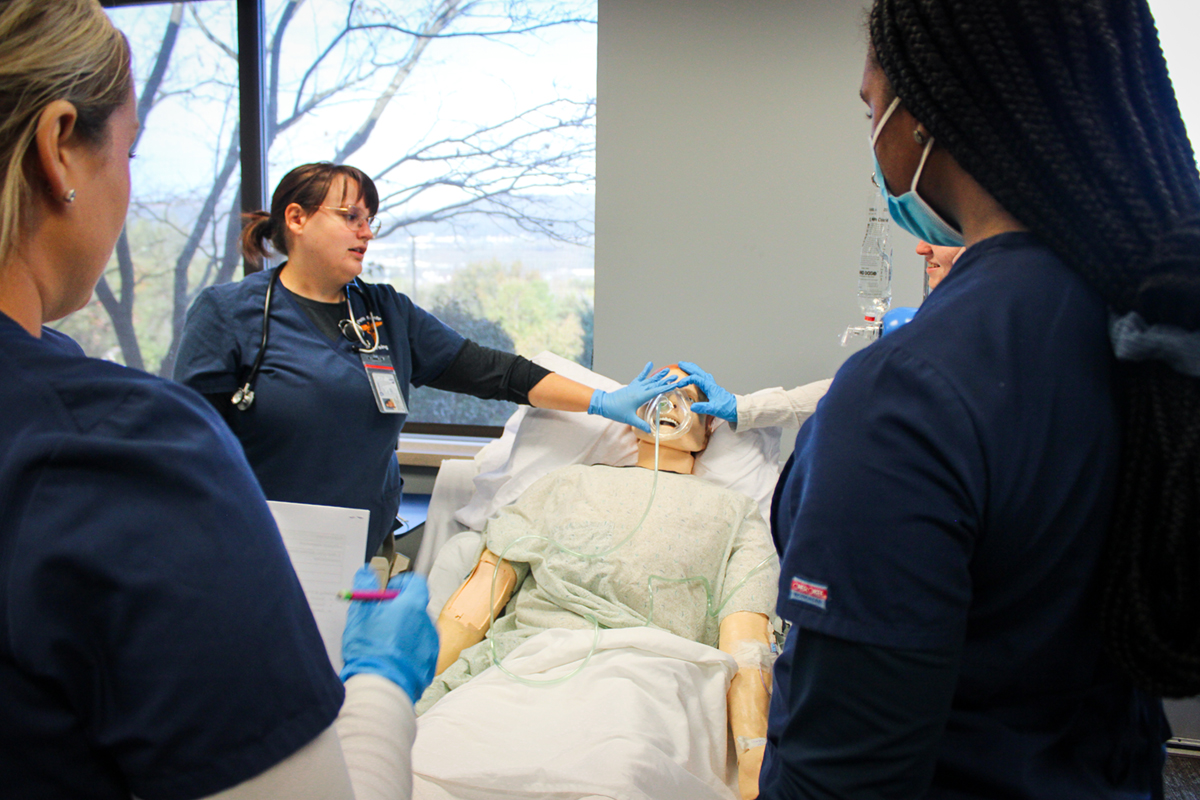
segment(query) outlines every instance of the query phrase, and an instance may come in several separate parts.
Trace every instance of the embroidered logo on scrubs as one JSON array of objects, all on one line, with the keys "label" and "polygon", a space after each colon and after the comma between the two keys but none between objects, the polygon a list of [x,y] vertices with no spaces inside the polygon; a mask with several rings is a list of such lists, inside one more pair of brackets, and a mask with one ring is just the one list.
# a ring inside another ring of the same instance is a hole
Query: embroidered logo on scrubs
[{"label": "embroidered logo on scrubs", "polygon": [[383,319],[373,314],[368,315],[357,318],[356,322],[364,334],[369,337],[375,334],[382,326]]},{"label": "embroidered logo on scrubs", "polygon": [[828,586],[812,582],[795,575],[791,580],[790,591],[790,599],[811,605],[825,611],[828,598]]}]

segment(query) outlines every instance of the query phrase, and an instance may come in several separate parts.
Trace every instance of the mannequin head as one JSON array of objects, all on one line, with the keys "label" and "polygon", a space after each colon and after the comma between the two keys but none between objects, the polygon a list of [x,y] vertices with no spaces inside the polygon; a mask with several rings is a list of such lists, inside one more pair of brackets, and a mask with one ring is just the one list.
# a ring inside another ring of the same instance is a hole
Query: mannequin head
[{"label": "mannequin head", "polygon": [[[659,469],[686,474],[690,474],[694,465],[694,456],[704,450],[707,446],[711,429],[712,418],[708,415],[703,415],[687,412],[688,429],[681,437],[661,439],[659,445]],[[639,450],[638,466],[654,469],[655,435],[634,428]],[[659,420],[664,434],[684,422],[685,414],[681,408],[675,407],[663,413]],[[676,390],[693,403],[708,399],[695,385],[688,385]],[[677,365],[667,367],[671,374],[682,379],[688,376]]]}]

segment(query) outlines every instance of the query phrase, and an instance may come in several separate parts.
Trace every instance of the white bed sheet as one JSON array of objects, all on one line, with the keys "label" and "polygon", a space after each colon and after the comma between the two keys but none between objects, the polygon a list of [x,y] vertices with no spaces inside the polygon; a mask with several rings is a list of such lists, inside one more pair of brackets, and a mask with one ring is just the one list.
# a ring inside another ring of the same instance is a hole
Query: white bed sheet
[{"label": "white bed sheet", "polygon": [[442,462],[437,474],[427,510],[427,518],[422,529],[420,546],[413,563],[413,570],[424,575],[429,575],[435,559],[442,548],[452,537],[469,529],[455,518],[456,512],[470,501],[475,489],[473,480],[478,471],[474,459],[447,459]]},{"label": "white bed sheet", "polygon": [[[737,665],[731,655],[650,627],[600,631],[597,650],[579,673],[559,684],[530,686],[508,677],[493,667],[453,692],[420,717],[413,753],[414,800],[481,800],[489,798],[664,800],[736,800],[736,763],[729,758],[726,695]],[[528,678],[547,680],[568,675],[586,659],[596,637],[592,631],[549,630],[525,642],[503,662],[506,669]]]}]

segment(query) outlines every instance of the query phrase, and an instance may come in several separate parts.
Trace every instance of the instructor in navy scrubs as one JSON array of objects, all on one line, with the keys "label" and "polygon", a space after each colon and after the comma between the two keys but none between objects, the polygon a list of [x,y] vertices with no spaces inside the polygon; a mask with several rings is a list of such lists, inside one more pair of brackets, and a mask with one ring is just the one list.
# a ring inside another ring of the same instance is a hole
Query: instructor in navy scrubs
[{"label": "instructor in navy scrubs", "polygon": [[635,410],[674,383],[663,371],[652,375],[650,364],[632,384],[607,394],[550,372],[522,357],[486,348],[467,340],[390,286],[358,280],[369,244],[377,231],[378,190],[369,176],[352,166],[318,163],[296,167],[277,185],[270,210],[252,215],[241,236],[247,262],[260,265],[269,247],[289,259],[280,267],[202,291],[188,314],[175,369],[175,378],[209,398],[238,437],[268,499],[365,509],[371,511],[366,558],[372,557],[394,529],[403,486],[394,450],[408,410],[411,386],[423,386],[558,410],[585,411],[644,428]]}]

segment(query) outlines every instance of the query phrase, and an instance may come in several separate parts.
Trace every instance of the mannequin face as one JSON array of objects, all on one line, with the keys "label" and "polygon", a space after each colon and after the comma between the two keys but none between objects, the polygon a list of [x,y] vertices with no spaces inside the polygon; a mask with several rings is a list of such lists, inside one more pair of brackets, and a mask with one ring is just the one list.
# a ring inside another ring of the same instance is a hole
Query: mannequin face
[{"label": "mannequin face", "polygon": [[[706,448],[709,437],[710,416],[690,412],[686,415],[690,423],[687,432],[678,438],[660,440],[660,448],[675,450],[691,453],[698,453]],[[662,415],[660,424],[664,433],[683,421],[684,415],[681,409],[677,407]],[[692,403],[700,402],[703,398],[698,388],[692,384],[677,390]],[[639,440],[653,444],[655,439],[653,433],[646,433],[635,428],[634,433]],[[677,367],[670,367],[670,374],[682,379],[688,376]]]}]

